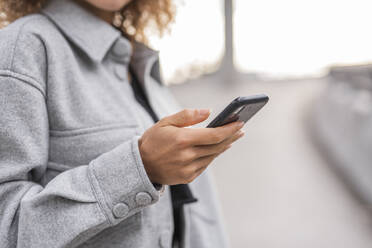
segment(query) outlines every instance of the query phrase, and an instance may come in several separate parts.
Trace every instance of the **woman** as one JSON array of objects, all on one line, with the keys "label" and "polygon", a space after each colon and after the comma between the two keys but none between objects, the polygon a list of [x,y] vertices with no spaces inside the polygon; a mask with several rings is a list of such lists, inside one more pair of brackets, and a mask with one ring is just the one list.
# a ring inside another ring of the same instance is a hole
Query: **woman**
[{"label": "woman", "polygon": [[147,25],[155,23],[161,34],[173,17],[171,0],[93,0],[5,1],[1,3],[5,21],[13,22],[0,31],[0,166],[0,247],[226,247],[226,242],[217,209],[217,203],[206,172],[202,173],[214,158],[230,147],[232,143],[243,135],[242,124],[237,122],[216,129],[198,128],[183,128],[204,121],[210,112],[204,109],[180,111],[171,95],[162,83],[159,74],[158,54],[141,43],[146,40],[144,29]]}]

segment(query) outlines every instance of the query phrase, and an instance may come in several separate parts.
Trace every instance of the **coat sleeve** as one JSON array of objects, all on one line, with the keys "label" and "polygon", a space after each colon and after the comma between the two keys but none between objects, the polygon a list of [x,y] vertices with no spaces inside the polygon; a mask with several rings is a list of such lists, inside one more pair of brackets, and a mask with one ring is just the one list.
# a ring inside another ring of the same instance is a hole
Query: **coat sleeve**
[{"label": "coat sleeve", "polygon": [[[94,159],[89,164],[79,166],[61,173],[43,187],[40,183],[47,169],[48,155],[49,131],[47,110],[42,89],[31,79],[19,74],[0,73],[0,224],[0,247],[73,247],[80,244],[101,231],[122,221],[149,205],[159,200],[159,192],[154,187],[147,176],[138,149],[138,136],[124,143]],[[145,191],[148,198],[136,202],[136,195],[141,192],[142,197]]]}]

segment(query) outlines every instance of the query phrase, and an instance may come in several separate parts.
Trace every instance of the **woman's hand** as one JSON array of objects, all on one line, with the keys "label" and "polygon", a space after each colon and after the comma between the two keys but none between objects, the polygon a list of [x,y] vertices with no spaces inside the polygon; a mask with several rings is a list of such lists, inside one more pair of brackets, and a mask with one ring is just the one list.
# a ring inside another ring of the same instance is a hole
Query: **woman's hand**
[{"label": "woman's hand", "polygon": [[208,118],[209,114],[209,110],[193,110],[187,109],[172,115],[164,118],[147,130],[139,140],[139,148],[142,160],[146,171],[151,181],[155,183],[170,185],[189,183],[202,173],[213,160],[215,158],[230,147],[232,143],[244,135],[244,132],[240,130],[243,126],[243,122],[235,122],[216,128],[183,128],[201,122]]}]

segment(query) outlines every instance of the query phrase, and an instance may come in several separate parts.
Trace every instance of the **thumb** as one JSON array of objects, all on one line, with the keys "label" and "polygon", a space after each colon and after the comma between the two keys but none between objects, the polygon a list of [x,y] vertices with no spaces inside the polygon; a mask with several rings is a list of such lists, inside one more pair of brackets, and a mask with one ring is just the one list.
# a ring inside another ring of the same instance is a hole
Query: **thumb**
[{"label": "thumb", "polygon": [[171,126],[183,127],[190,126],[201,122],[207,119],[210,114],[210,110],[208,109],[185,109],[177,113],[166,117],[161,120],[159,124],[162,126],[173,125]]}]

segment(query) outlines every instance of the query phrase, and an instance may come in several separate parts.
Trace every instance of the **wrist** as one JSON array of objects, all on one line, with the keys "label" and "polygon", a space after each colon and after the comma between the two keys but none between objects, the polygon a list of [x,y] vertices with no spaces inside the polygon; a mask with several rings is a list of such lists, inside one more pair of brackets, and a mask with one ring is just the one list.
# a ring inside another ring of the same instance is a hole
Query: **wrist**
[{"label": "wrist", "polygon": [[138,139],[138,146],[140,155],[142,162],[143,165],[148,178],[149,178],[150,181],[154,186],[157,190],[161,188],[162,184],[155,182],[157,181],[153,179],[152,175],[151,170],[148,165],[150,165],[149,164],[146,158],[145,152],[143,151],[142,142],[142,137]]}]

